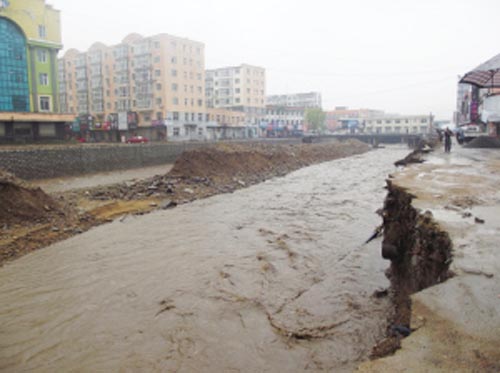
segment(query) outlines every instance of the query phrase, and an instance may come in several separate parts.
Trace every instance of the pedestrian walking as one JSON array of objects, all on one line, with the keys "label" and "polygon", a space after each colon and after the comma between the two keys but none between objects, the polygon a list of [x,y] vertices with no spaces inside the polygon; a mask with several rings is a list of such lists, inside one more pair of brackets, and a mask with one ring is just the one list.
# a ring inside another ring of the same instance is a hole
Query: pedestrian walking
[{"label": "pedestrian walking", "polygon": [[448,153],[451,151],[451,139],[453,135],[452,131],[447,127],[445,131],[444,132],[444,137],[445,143],[444,141],[445,152]]}]

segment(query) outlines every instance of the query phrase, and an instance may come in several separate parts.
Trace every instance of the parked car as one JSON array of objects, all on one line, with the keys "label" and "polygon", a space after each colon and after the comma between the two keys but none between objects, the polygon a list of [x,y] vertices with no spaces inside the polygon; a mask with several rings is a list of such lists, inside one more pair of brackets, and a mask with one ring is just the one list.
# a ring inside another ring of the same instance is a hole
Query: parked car
[{"label": "parked car", "polygon": [[149,139],[143,136],[133,136],[126,140],[126,143],[148,143],[149,141]]},{"label": "parked car", "polygon": [[462,138],[465,143],[469,142],[474,139],[478,137],[484,136],[488,136],[488,133],[481,126],[477,124],[472,123],[463,126],[459,129],[461,129],[463,134]]}]

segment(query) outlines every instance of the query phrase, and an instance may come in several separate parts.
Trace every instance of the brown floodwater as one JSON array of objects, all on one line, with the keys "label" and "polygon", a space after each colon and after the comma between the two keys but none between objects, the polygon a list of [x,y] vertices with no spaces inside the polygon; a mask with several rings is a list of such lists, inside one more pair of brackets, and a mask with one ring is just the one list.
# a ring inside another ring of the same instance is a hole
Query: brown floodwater
[{"label": "brown floodwater", "polygon": [[0,371],[81,372],[241,372],[350,371],[368,355],[373,344],[386,333],[386,317],[392,312],[389,299],[372,297],[373,291],[389,286],[383,272],[389,264],[380,258],[380,241],[362,244],[382,221],[375,212],[383,204],[385,179],[394,169],[393,162],[409,153],[405,147],[388,147],[360,155],[315,165],[230,194],[221,195],[142,216],[129,216],[33,253],[0,268]]}]

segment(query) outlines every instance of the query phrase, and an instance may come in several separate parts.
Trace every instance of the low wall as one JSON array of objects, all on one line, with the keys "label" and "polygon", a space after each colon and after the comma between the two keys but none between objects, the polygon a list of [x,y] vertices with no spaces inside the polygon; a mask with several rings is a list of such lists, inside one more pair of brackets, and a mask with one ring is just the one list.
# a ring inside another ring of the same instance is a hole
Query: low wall
[{"label": "low wall", "polygon": [[80,175],[84,174],[143,167],[174,162],[178,155],[185,150],[207,145],[202,143],[180,143],[176,144],[168,143],[169,144],[99,145],[65,146],[43,147],[32,147],[0,150],[0,168],[24,179],[40,179]]},{"label": "low wall", "polygon": [[[213,143],[200,143],[192,142],[170,143],[132,144],[90,144],[47,146],[25,146],[0,148],[0,168],[15,175],[20,178],[29,180],[73,176],[101,172],[129,169],[170,163],[174,163],[177,157],[185,150],[207,146]],[[277,140],[244,142],[248,144],[260,142],[273,143],[298,143],[301,139],[275,139]]]}]

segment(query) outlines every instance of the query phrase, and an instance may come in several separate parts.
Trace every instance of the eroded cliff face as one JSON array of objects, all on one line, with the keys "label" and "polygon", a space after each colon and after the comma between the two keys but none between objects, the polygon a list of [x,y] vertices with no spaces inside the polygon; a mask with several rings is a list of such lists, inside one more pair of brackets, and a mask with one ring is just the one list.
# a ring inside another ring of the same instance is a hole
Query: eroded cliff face
[{"label": "eroded cliff face", "polygon": [[452,275],[449,268],[452,258],[452,243],[449,236],[434,220],[431,212],[421,212],[412,206],[413,195],[388,179],[387,184],[388,193],[385,200],[382,214],[383,220],[383,227],[382,256],[392,262],[386,273],[391,283],[391,292],[395,306],[395,313],[391,317],[392,328],[388,331],[388,337],[373,348],[372,357],[384,356],[399,348],[401,339],[404,335],[404,329],[410,331],[411,305],[410,295],[431,286],[444,281]]},{"label": "eroded cliff face", "polygon": [[403,188],[395,185],[389,179],[388,183],[388,194],[385,201],[383,214],[384,236],[382,244],[382,256],[386,259],[392,260],[388,275],[395,290],[410,294],[419,291],[447,279],[450,275],[449,271],[452,255],[452,242],[447,232],[443,231],[439,225],[434,221],[432,214],[428,211],[423,213],[414,208],[411,203],[414,197]]}]

